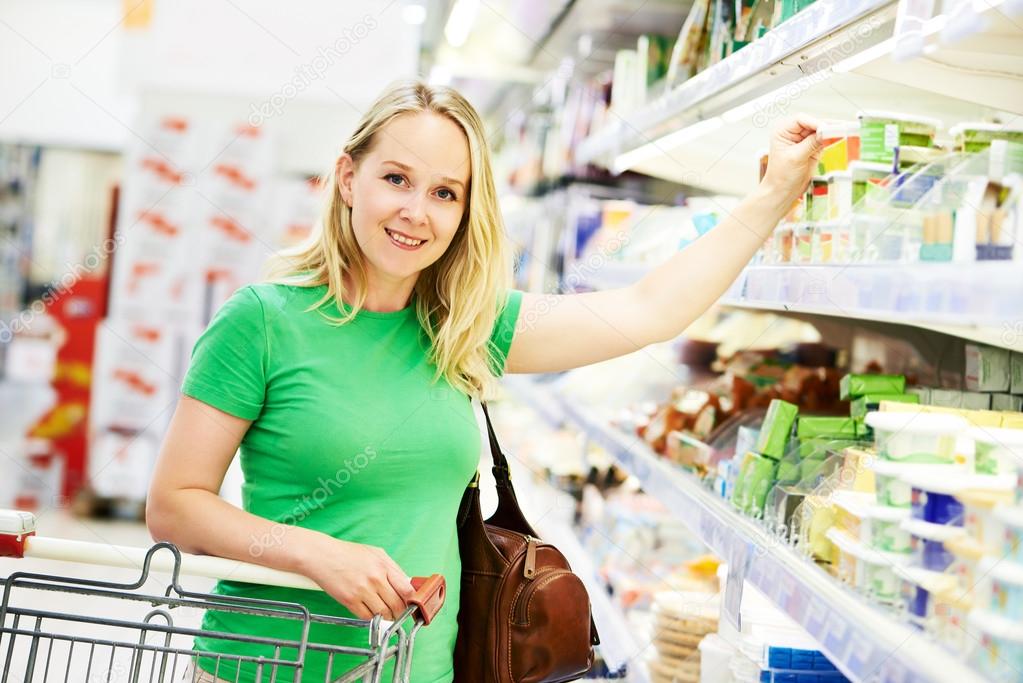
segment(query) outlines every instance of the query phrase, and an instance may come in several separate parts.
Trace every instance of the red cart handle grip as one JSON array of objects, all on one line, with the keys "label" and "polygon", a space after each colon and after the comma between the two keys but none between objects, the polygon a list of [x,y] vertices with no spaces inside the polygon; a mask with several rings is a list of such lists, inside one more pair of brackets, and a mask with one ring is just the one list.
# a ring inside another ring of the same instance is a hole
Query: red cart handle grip
[{"label": "red cart handle grip", "polygon": [[420,617],[424,625],[429,625],[443,605],[446,595],[446,585],[444,577],[438,573],[428,577],[415,577],[411,579],[411,583],[416,592],[408,601],[408,605],[416,605],[419,609]]}]

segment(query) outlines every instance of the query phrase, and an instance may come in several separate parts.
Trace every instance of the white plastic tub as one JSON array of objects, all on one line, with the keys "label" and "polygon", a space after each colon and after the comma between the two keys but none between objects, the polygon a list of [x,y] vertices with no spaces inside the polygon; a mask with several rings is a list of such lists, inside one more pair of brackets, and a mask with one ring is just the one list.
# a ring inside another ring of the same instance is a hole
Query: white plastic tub
[{"label": "white plastic tub", "polygon": [[1000,474],[1016,474],[1023,466],[1023,430],[989,427],[973,427],[968,430],[966,436],[973,441],[975,450],[975,468],[978,473],[995,475]]},{"label": "white plastic tub", "polygon": [[874,430],[877,451],[881,458],[904,463],[933,464],[954,464],[956,437],[968,428],[968,422],[959,416],[931,414],[915,412],[871,412],[866,415],[864,422]]}]

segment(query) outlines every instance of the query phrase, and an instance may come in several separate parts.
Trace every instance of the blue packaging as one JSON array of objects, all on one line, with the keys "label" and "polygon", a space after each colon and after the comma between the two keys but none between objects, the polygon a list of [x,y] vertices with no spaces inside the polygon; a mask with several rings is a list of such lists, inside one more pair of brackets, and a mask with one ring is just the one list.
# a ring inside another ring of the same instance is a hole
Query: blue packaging
[{"label": "blue packaging", "polygon": [[964,510],[963,506],[953,495],[922,489],[914,485],[912,489],[912,517],[934,524],[962,526],[963,522]]}]

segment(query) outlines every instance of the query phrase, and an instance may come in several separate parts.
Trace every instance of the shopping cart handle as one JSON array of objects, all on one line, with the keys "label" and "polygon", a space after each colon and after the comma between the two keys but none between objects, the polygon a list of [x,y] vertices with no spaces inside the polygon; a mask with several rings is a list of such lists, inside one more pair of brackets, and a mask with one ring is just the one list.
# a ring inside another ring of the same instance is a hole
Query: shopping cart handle
[{"label": "shopping cart handle", "polygon": [[415,577],[410,580],[416,592],[408,601],[408,605],[416,605],[419,609],[420,617],[424,625],[429,625],[443,605],[446,593],[446,585],[444,577],[438,573],[428,577]]}]

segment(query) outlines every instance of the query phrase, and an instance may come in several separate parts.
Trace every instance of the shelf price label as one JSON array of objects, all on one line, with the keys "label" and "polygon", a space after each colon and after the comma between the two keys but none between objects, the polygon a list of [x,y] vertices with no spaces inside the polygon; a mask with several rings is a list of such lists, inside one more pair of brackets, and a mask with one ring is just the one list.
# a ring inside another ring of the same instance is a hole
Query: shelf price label
[{"label": "shelf price label", "polygon": [[743,588],[753,554],[753,545],[737,542],[732,545],[728,558],[728,571],[722,607],[723,615],[734,628],[741,631],[740,609],[741,605]]}]

